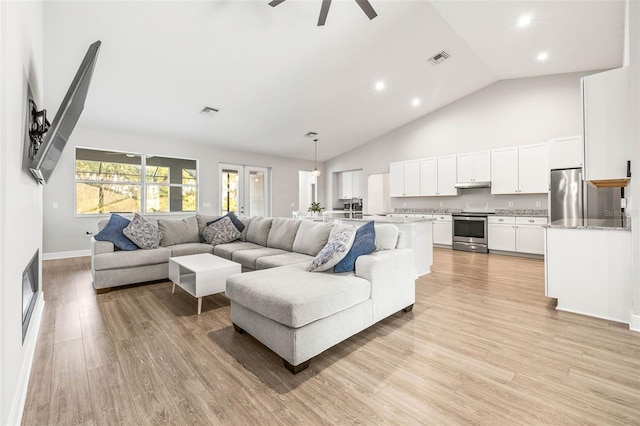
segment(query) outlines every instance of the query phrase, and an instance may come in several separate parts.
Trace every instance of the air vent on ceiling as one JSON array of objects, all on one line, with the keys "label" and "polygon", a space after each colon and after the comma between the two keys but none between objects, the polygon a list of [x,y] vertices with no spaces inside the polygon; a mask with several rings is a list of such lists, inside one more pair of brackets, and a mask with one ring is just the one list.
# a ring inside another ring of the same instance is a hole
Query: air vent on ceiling
[{"label": "air vent on ceiling", "polygon": [[445,50],[441,50],[443,51],[439,52],[428,59],[428,61],[434,65],[437,65],[444,61],[450,57],[450,54]]},{"label": "air vent on ceiling", "polygon": [[316,132],[310,132],[312,131],[308,132],[308,133],[304,135],[304,137],[313,138],[317,137],[318,133]]},{"label": "air vent on ceiling", "polygon": [[202,110],[201,112],[202,114],[211,115],[211,116],[216,115],[219,111],[219,109],[214,108],[205,106]]}]

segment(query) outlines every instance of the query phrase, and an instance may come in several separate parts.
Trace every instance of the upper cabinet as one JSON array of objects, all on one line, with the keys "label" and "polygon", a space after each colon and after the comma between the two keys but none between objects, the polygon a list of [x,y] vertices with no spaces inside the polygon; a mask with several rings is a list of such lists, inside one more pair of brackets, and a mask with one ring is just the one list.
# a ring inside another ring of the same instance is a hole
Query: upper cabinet
[{"label": "upper cabinet", "polygon": [[420,196],[420,160],[413,160],[409,161],[395,162],[390,163],[390,194],[392,197],[415,196]]},{"label": "upper cabinet", "polygon": [[490,151],[483,151],[479,152],[467,153],[457,155],[457,183],[482,182],[487,182],[491,181],[491,156]]},{"label": "upper cabinet", "polygon": [[421,196],[434,196],[457,195],[457,191],[455,187],[456,179],[456,155],[443,156],[424,159],[420,161],[420,173],[421,177],[420,184]]},{"label": "upper cabinet", "polygon": [[628,67],[623,67],[581,78],[582,91],[584,138],[584,179],[591,181],[627,179],[627,163],[629,159],[628,112]]},{"label": "upper cabinet", "polygon": [[549,158],[549,169],[579,168],[583,166],[583,154],[584,148],[582,136],[578,134],[578,136],[550,139],[548,142]]},{"label": "upper cabinet", "polygon": [[363,198],[362,197],[361,179],[362,173],[361,169],[354,171],[348,171],[339,173],[338,177],[339,199]]},{"label": "upper cabinet", "polygon": [[540,144],[492,150],[491,155],[491,194],[547,193],[549,188],[548,177],[549,172],[548,163],[548,149],[546,144]]}]

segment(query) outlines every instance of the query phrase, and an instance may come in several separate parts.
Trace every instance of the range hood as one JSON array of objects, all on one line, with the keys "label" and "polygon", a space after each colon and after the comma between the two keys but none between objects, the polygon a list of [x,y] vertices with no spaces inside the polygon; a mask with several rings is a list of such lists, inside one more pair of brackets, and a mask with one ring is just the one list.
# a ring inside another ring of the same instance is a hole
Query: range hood
[{"label": "range hood", "polygon": [[456,184],[454,188],[463,189],[486,188],[491,188],[491,182],[489,181],[473,181],[471,182],[461,182]]}]

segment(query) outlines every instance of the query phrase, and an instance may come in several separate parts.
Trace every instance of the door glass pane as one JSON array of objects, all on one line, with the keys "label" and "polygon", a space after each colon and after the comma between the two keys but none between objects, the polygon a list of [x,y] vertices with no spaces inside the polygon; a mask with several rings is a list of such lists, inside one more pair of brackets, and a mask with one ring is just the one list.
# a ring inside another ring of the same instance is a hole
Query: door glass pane
[{"label": "door glass pane", "polygon": [[249,172],[249,211],[246,213],[250,216],[258,215],[259,216],[266,216],[265,199],[265,173],[262,171],[255,171],[253,170]]},{"label": "door glass pane", "polygon": [[238,201],[239,173],[237,170],[223,169],[221,178],[222,186],[221,212],[226,213],[231,211],[238,213]]}]

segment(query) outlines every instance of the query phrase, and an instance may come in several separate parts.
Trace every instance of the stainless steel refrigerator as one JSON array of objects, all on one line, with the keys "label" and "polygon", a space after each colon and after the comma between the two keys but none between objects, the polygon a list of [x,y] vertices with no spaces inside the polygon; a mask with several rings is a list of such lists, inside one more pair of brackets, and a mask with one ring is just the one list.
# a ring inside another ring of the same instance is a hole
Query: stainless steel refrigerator
[{"label": "stainless steel refrigerator", "polygon": [[623,217],[621,206],[621,188],[597,188],[591,184],[582,180],[582,168],[564,169],[551,170],[550,179],[550,198],[549,207],[550,221],[564,220],[568,222],[580,222],[584,219],[614,219]]}]

